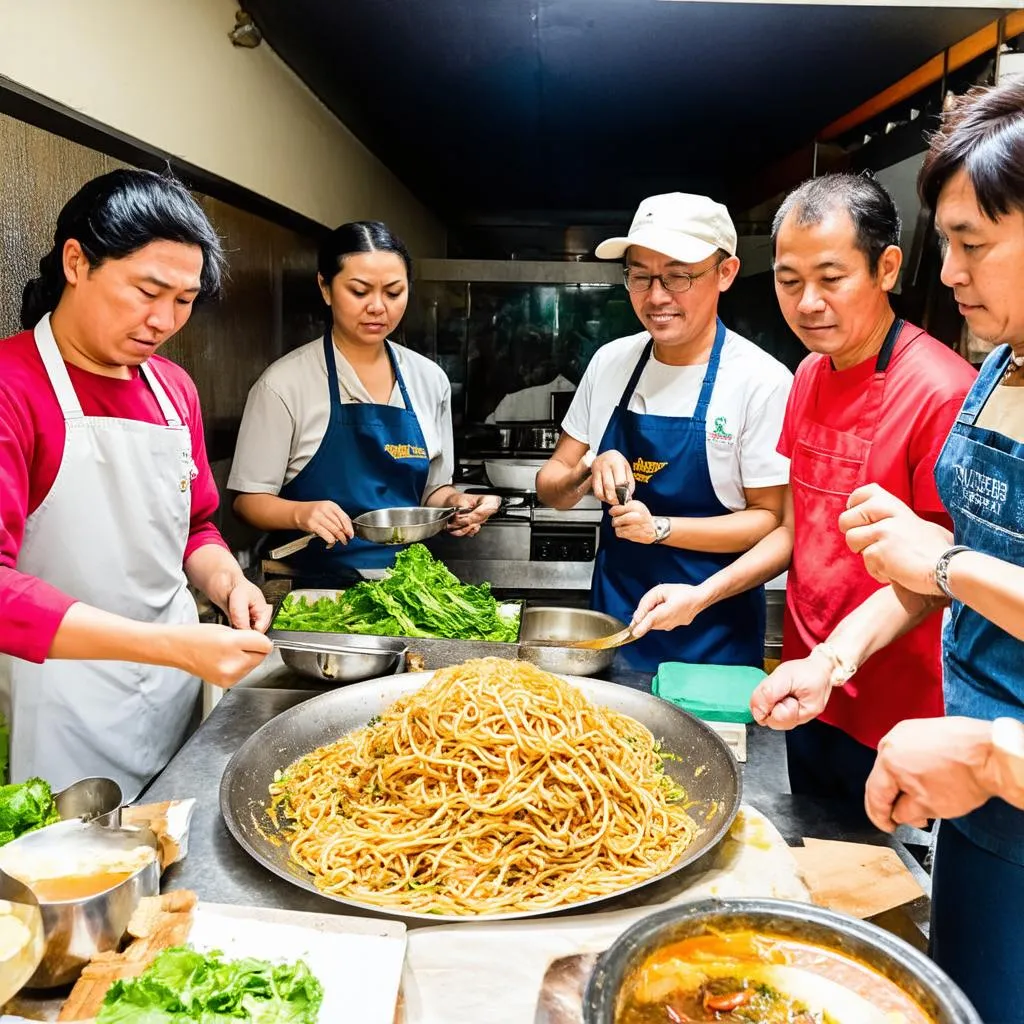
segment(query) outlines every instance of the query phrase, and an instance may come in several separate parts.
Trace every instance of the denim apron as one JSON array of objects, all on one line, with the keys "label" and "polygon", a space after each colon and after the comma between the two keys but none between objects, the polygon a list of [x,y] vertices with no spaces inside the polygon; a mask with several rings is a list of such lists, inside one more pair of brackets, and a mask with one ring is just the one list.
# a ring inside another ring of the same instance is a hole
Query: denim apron
[{"label": "denim apron", "polygon": [[[933,893],[933,955],[969,995],[986,1022],[1024,1022],[1024,957],[1019,938],[1024,915],[1024,813],[995,798],[969,815],[941,824],[936,854]],[[976,424],[977,417],[1009,365],[1010,348],[1004,345],[989,354],[936,463],[936,481],[940,498],[953,519],[955,543],[1018,565],[1024,565],[1024,444]],[[959,601],[954,601],[943,635],[944,691],[947,715],[992,720],[998,717],[1024,718],[1024,644]]]},{"label": "denim apron", "polygon": [[[325,435],[311,461],[279,491],[281,497],[295,502],[333,500],[353,519],[365,512],[383,508],[417,506],[421,504],[430,466],[426,443],[390,342],[384,343],[405,408],[379,404],[341,403],[334,345],[329,331],[323,338],[330,402],[330,415]],[[390,567],[400,546],[376,544],[357,538],[329,548],[318,538],[288,560],[291,567],[315,575],[346,574],[346,570]],[[275,547],[301,535],[296,531],[283,531],[272,534],[267,547]]]},{"label": "denim apron", "polygon": [[[706,453],[706,419],[727,331],[719,319],[715,339],[693,417],[658,416],[633,412],[627,407],[653,350],[653,340],[648,342],[622,394],[600,442],[599,452],[617,450],[630,462],[636,483],[634,498],[647,506],[653,516],[710,517],[732,512],[720,502],[714,490]],[[654,631],[622,649],[626,661],[634,668],[653,672],[661,662],[673,661],[762,667],[765,625],[765,601],[763,587],[758,587],[716,604],[701,613],[692,624],[667,631]],[[698,584],[740,556],[690,551],[664,545],[647,545],[617,538],[607,511],[600,525],[600,541],[594,572],[590,606],[628,623],[642,595],[660,583]]]}]

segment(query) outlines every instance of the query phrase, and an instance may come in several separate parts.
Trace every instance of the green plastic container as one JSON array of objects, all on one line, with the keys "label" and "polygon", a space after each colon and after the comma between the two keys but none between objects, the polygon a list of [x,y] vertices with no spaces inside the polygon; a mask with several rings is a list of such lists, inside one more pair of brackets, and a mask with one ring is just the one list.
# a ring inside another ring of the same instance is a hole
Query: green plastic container
[{"label": "green plastic container", "polygon": [[725,666],[670,662],[661,664],[652,681],[652,693],[703,720],[711,721],[747,723],[754,721],[749,708],[752,692],[766,675],[762,669],[744,666]]}]

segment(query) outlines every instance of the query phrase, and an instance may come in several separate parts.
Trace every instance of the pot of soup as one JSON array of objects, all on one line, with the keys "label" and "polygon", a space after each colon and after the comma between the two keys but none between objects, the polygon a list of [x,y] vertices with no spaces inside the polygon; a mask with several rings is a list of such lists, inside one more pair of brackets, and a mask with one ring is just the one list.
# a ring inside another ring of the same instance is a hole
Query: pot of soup
[{"label": "pot of soup", "polygon": [[931,960],[902,940],[876,926],[816,906],[771,899],[706,900],[670,908],[643,919],[621,935],[597,963],[584,996],[584,1024],[695,1024],[712,1021],[757,1024],[983,1024],[963,993]]}]

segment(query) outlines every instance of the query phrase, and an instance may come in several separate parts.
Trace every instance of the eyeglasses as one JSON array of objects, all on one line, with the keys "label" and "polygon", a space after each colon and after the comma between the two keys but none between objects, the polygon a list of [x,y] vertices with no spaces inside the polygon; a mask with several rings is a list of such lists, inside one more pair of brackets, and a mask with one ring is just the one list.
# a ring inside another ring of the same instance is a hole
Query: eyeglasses
[{"label": "eyeglasses", "polygon": [[633,293],[640,293],[648,291],[652,286],[655,280],[659,281],[663,289],[668,292],[677,294],[687,292],[692,287],[693,282],[717,269],[722,264],[720,259],[710,267],[697,274],[690,274],[683,272],[671,272],[659,275],[655,275],[639,272],[634,269],[627,267],[623,269],[624,282],[627,290]]}]

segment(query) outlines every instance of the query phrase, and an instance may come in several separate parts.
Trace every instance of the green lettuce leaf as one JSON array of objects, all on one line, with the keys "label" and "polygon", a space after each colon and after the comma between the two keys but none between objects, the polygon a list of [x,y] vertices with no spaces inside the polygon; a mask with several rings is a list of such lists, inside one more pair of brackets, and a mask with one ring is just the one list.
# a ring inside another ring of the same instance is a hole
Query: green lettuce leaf
[{"label": "green lettuce leaf", "polygon": [[272,626],[280,630],[361,634],[516,642],[519,629],[519,616],[503,617],[488,584],[474,585],[463,584],[421,544],[414,544],[398,554],[393,568],[379,581],[362,581],[334,598],[324,598],[313,602],[287,595],[278,611]]},{"label": "green lettuce leaf", "polygon": [[31,778],[25,782],[0,786],[0,846],[28,832],[56,822],[60,820],[50,785],[41,778]]},{"label": "green lettuce leaf", "polygon": [[231,1024],[241,1021],[263,1024],[316,1024],[323,995],[322,986],[302,959],[290,964],[275,964],[250,957],[227,962],[219,951],[202,954],[189,947],[175,947],[161,953],[144,973],[136,978],[116,981],[108,991],[96,1021],[101,1024]]}]

